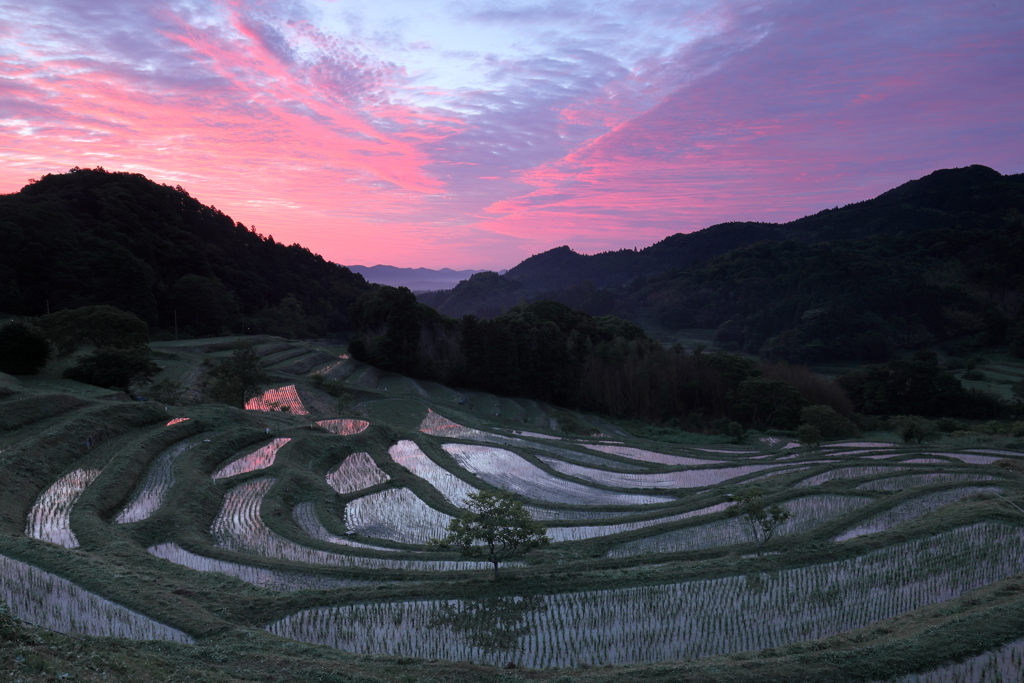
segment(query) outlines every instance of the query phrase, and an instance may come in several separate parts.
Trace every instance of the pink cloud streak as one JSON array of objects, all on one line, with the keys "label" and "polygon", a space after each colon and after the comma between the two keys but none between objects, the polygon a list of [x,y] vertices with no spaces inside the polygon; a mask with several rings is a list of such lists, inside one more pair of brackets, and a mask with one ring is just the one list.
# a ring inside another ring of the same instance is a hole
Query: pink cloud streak
[{"label": "pink cloud streak", "polygon": [[[758,5],[724,1],[695,11],[672,3],[649,6],[666,25],[700,27],[698,40],[627,63],[601,48],[608,22],[580,22],[580,34],[551,43],[545,54],[480,58],[493,87],[449,91],[417,83],[399,63],[374,56],[372,46],[329,31],[299,5],[231,0],[197,10],[175,2],[57,0],[42,6],[19,2],[6,6],[11,21],[0,29],[0,192],[17,191],[28,178],[78,165],[141,172],[160,182],[184,185],[194,196],[285,242],[299,242],[337,262],[439,267],[510,267],[530,254],[565,243],[587,252],[649,244],[669,234],[728,220],[787,220],[833,205],[861,200],[937,168],[982,163],[1005,173],[1024,171],[1024,12],[1011,2],[898,5],[872,0],[836,5],[803,1]],[[473,15],[472,21],[543,25],[543,11]],[[630,31],[627,7],[619,31]],[[561,5],[551,17],[573,11]]]}]

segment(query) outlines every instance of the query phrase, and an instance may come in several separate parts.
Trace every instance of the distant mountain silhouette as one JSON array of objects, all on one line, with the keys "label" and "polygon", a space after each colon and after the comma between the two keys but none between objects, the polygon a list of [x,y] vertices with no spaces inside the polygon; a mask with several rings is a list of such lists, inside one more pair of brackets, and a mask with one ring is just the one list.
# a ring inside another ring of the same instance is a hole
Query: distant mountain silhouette
[{"label": "distant mountain silhouette", "polygon": [[397,287],[406,287],[415,292],[422,292],[451,289],[460,282],[468,279],[473,275],[482,271],[472,270],[464,270],[458,271],[447,268],[436,270],[425,268],[403,268],[387,265],[366,266],[358,265],[349,265],[348,269],[363,276],[368,282]]},{"label": "distant mountain silhouette", "polygon": [[420,300],[451,316],[474,315],[490,318],[519,303],[549,298],[596,315],[613,314],[658,325],[665,329],[724,327],[717,340],[730,347],[802,362],[824,358],[884,358],[899,348],[913,348],[936,341],[970,337],[968,344],[999,343],[1014,335],[1024,296],[1024,255],[1021,227],[1024,223],[1024,174],[1003,176],[989,167],[979,166],[940,170],[867,200],[784,223],[723,223],[690,234],[675,234],[645,249],[581,255],[564,246],[528,258],[501,277],[478,275],[448,291],[421,295]]}]

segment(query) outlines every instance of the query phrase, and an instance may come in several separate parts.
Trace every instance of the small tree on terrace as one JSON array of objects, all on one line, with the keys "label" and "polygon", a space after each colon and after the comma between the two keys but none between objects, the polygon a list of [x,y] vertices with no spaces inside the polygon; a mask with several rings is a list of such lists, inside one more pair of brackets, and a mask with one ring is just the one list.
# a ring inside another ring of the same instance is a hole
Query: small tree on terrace
[{"label": "small tree on terrace", "polygon": [[778,504],[767,505],[763,491],[757,487],[752,487],[728,496],[728,501],[734,503],[727,511],[728,516],[733,517],[741,516],[750,531],[752,536],[757,544],[757,554],[760,555],[762,547],[774,536],[779,527],[791,518],[791,514]]},{"label": "small tree on terrace", "polygon": [[524,554],[535,548],[546,546],[551,541],[546,535],[546,528],[533,520],[523,504],[506,493],[495,493],[488,491],[480,491],[469,494],[468,512],[450,522],[447,536],[442,539],[432,539],[429,545],[442,548],[457,546],[464,557],[485,558],[494,565],[495,578],[498,576],[499,563]]},{"label": "small tree on terrace", "polygon": [[213,399],[243,409],[249,400],[259,395],[263,386],[270,380],[262,365],[261,360],[252,344],[245,343],[236,348],[231,357],[222,360],[214,367],[210,374],[214,381],[210,389],[210,394]]}]

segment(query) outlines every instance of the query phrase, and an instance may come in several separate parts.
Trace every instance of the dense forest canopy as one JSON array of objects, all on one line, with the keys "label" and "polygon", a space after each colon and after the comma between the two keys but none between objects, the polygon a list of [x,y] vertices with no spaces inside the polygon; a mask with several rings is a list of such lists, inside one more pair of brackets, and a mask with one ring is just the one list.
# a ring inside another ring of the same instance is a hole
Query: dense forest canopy
[{"label": "dense forest canopy", "polygon": [[599,315],[608,314],[655,322],[664,329],[715,328],[717,345],[782,360],[805,363],[832,360],[885,361],[896,353],[946,342],[951,350],[970,350],[988,345],[1007,345],[1024,356],[1024,175],[1004,176],[981,165],[935,172],[866,201],[828,210],[784,224],[726,223],[689,234],[676,234],[648,248],[584,256],[562,247],[531,257],[503,275],[479,274],[450,291],[421,295],[420,300],[449,315],[491,317],[521,302],[550,299]]},{"label": "dense forest canopy", "polygon": [[0,196],[0,312],[32,316],[88,305],[108,304],[136,314],[156,329],[170,330],[176,322],[185,334],[262,332],[299,336],[344,332],[350,328],[350,308],[355,299],[370,288],[363,278],[295,244],[286,246],[235,221],[213,207],[206,207],[181,188],[154,183],[140,174],[76,168],[64,174],[47,175],[18,192]]}]

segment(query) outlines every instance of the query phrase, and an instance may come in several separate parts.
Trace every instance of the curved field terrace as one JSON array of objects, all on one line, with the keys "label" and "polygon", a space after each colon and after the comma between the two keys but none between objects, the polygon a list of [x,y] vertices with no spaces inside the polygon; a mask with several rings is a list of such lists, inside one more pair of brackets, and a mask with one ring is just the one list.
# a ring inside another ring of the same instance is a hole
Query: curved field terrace
[{"label": "curved field terrace", "polygon": [[[1024,451],[1002,442],[905,446],[878,435],[808,449],[784,437],[749,437],[746,443],[682,445],[640,439],[602,422],[592,438],[558,432],[543,404],[474,394],[471,407],[459,392],[367,368],[334,350],[309,349],[309,375],[296,377],[252,400],[247,411],[207,403],[184,406],[80,398],[58,420],[42,411],[5,435],[0,482],[0,594],[14,617],[59,633],[175,643],[172,658],[244,641],[280,664],[267,680],[314,680],[282,673],[295,650],[339,680],[445,680],[446,672],[460,672],[453,680],[813,680],[986,681],[1019,673],[1024,621],[1024,511]],[[509,492],[546,526],[552,544],[504,564],[495,579],[492,566],[431,545],[479,490]],[[728,496],[754,484],[792,516],[762,548],[741,519],[730,515]],[[35,390],[30,383],[0,401],[0,412],[22,409]],[[269,341],[266,354],[282,364],[302,344]],[[200,362],[204,352],[167,342],[163,352]],[[346,389],[328,396],[324,382]]]}]

